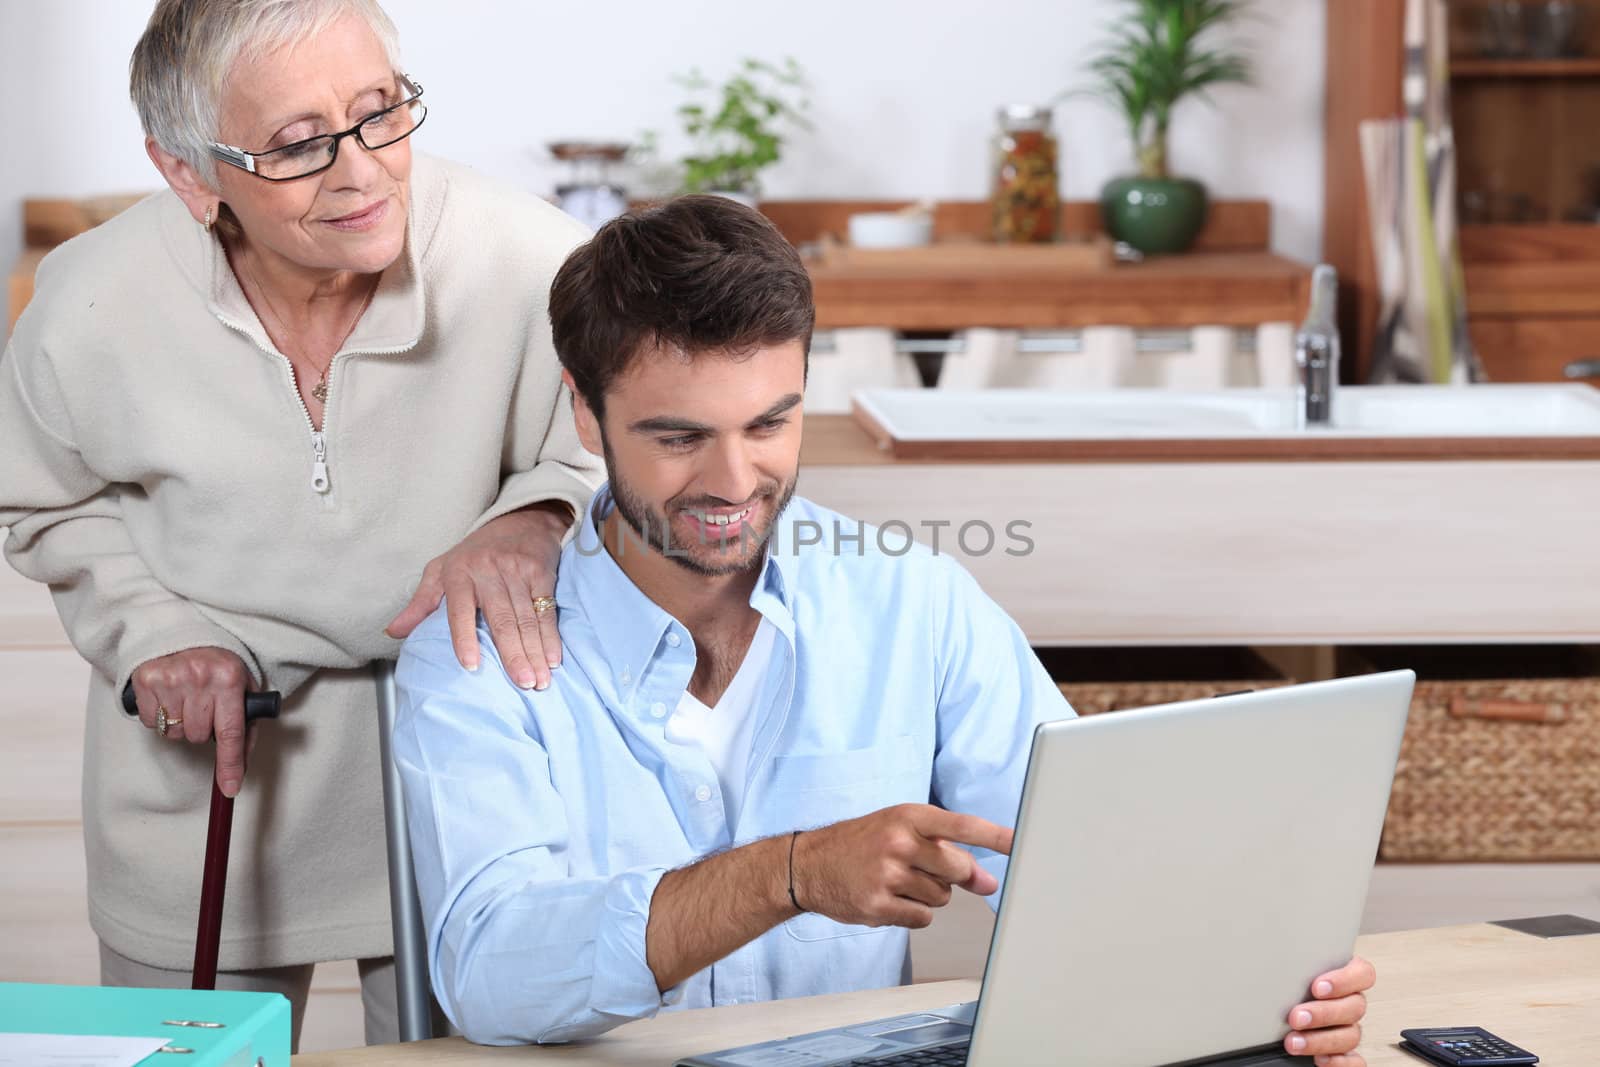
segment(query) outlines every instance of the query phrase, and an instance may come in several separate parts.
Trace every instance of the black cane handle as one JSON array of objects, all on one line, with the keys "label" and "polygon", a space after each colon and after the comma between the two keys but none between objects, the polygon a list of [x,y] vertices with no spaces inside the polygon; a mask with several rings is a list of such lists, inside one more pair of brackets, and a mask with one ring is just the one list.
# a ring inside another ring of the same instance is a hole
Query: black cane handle
[{"label": "black cane handle", "polygon": [[[281,696],[277,691],[246,692],[244,703],[246,724],[261,719],[274,719],[279,716],[281,708]],[[130,681],[122,693],[122,708],[128,715],[137,715],[138,711],[136,698]]]}]

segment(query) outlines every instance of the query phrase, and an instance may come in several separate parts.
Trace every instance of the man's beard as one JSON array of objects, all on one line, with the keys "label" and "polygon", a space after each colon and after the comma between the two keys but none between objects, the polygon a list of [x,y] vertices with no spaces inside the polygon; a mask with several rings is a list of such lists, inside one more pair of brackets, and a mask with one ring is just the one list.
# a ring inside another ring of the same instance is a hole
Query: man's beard
[{"label": "man's beard", "polygon": [[[777,500],[766,528],[752,534],[746,525],[735,537],[726,541],[694,538],[685,543],[674,531],[670,516],[688,507],[725,507],[737,502],[715,501],[669,502],[670,512],[657,512],[619,477],[609,442],[601,438],[612,498],[618,514],[643,543],[694,574],[711,577],[740,573],[758,566],[778,520],[785,510],[796,490],[798,474],[781,488],[775,483],[754,495],[748,502],[752,508],[771,500]],[[753,550],[747,556],[743,551],[726,560],[705,560],[695,556],[693,550],[722,544],[748,546]]]}]

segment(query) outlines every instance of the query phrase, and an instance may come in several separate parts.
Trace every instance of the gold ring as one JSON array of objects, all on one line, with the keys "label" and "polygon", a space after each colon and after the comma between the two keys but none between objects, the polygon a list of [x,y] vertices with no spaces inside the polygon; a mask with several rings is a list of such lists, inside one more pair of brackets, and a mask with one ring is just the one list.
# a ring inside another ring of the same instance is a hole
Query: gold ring
[{"label": "gold ring", "polygon": [[164,706],[158,705],[156,717],[156,730],[161,737],[166,738],[169,728],[176,726],[181,726],[183,721],[182,717],[170,718]]},{"label": "gold ring", "polygon": [[533,610],[536,615],[542,615],[556,609],[557,605],[556,597],[550,596],[539,596],[533,598],[532,603]]}]

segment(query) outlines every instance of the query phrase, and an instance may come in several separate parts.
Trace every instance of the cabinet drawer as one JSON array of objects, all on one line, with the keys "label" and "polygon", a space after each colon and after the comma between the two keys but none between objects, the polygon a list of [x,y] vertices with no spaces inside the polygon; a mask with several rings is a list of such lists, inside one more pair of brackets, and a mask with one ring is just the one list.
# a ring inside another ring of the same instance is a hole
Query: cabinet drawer
[{"label": "cabinet drawer", "polygon": [[1600,359],[1600,317],[1554,318],[1516,318],[1483,317],[1470,319],[1470,333],[1490,380],[1498,382],[1565,382],[1564,367],[1574,360]]}]

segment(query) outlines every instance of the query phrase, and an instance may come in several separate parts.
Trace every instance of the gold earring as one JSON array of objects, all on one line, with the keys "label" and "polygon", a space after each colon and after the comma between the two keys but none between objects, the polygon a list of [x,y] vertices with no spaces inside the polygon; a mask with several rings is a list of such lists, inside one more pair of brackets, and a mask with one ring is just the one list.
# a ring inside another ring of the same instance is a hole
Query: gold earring
[{"label": "gold earring", "polygon": [[213,224],[213,210],[212,206],[208,205],[205,211],[202,224],[205,231],[208,233],[212,230]]}]

